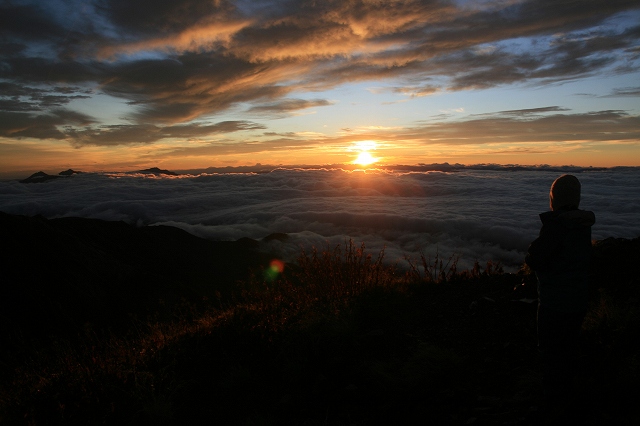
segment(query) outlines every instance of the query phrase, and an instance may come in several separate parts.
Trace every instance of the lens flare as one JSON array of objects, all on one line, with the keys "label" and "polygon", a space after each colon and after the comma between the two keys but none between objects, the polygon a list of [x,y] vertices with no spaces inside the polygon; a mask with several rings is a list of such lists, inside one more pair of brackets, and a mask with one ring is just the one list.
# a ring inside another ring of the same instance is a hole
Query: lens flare
[{"label": "lens flare", "polygon": [[272,281],[276,279],[284,270],[285,264],[284,262],[278,259],[272,259],[269,266],[264,272],[265,279],[268,281]]},{"label": "lens flare", "polygon": [[270,266],[269,269],[276,273],[282,273],[285,265],[284,262],[278,259],[274,259],[270,262]]}]

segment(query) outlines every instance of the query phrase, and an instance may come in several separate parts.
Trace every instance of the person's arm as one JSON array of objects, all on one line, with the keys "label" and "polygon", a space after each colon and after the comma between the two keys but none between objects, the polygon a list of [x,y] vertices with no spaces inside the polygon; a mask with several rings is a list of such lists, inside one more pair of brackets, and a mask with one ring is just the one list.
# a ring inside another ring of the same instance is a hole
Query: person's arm
[{"label": "person's arm", "polygon": [[530,245],[525,260],[526,264],[533,270],[542,270],[548,267],[553,256],[558,252],[559,242],[557,238],[557,230],[552,229],[555,227],[543,223],[538,239],[537,237]]}]

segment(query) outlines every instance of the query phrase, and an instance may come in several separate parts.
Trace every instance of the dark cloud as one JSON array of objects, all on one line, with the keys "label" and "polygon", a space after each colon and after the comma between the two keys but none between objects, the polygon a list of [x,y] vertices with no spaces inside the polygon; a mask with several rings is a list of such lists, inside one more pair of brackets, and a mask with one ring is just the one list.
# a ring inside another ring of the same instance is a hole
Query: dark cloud
[{"label": "dark cloud", "polygon": [[500,111],[493,113],[473,114],[470,116],[485,116],[498,115],[521,116],[527,116],[533,114],[537,114],[553,112],[559,112],[568,111],[569,109],[556,106],[550,106],[544,107],[513,110]]},{"label": "dark cloud", "polygon": [[[50,67],[61,67],[66,62],[81,58],[81,62],[85,62],[95,49],[95,44],[106,38],[100,33],[104,28],[103,19],[93,13],[93,3],[82,0],[51,1],[23,0],[21,1],[4,1],[0,6],[0,27],[3,31],[1,38],[6,47],[1,50],[14,59],[49,59],[41,63]],[[24,63],[9,63],[10,68],[15,68]],[[74,81],[83,80],[86,76],[81,73]],[[57,81],[57,76],[53,75],[45,81]],[[20,77],[20,68],[13,73]]]},{"label": "dark cloud", "polygon": [[276,134],[277,137],[269,139],[245,139],[241,142],[222,139],[192,146],[172,148],[163,153],[163,158],[199,157],[209,157],[219,155],[236,155],[249,154],[254,156],[258,156],[264,152],[268,152],[273,153],[279,151],[288,152],[292,150],[301,151],[311,149],[317,145],[318,141],[313,139],[292,137],[288,135],[281,136]]},{"label": "dark cloud", "polygon": [[204,137],[215,134],[251,130],[261,130],[266,128],[262,125],[246,121],[226,121],[211,125],[207,125],[195,123],[191,124],[168,126],[158,126],[150,124],[101,126],[96,128],[87,128],[82,130],[68,129],[64,132],[70,139],[72,144],[77,147],[88,145],[109,146],[135,144],[149,144],[162,139],[177,138],[184,139]]},{"label": "dark cloud", "polygon": [[226,17],[230,14],[236,13],[232,1],[220,0],[213,0],[209,1],[195,0],[105,0],[100,2],[98,8],[108,16],[113,24],[131,34],[155,35],[161,33],[182,31],[203,20]]},{"label": "dark cloud", "polygon": [[296,133],[294,132],[286,132],[282,133],[274,132],[264,132],[263,134],[266,136],[274,136],[291,137],[296,137]]},{"label": "dark cloud", "polygon": [[26,102],[16,99],[5,98],[0,100],[0,111],[5,112],[22,112],[37,111],[41,108],[36,107],[32,102]]},{"label": "dark cloud", "polygon": [[28,4],[19,4],[9,1],[5,1],[2,5],[0,16],[0,27],[4,36],[29,41],[38,41],[43,40],[60,39],[64,37],[65,33],[64,29],[52,20],[50,15],[46,13],[46,10],[36,3]]},{"label": "dark cloud", "polygon": [[640,95],[640,87],[627,87],[623,88],[620,88],[616,89],[606,97],[639,97]]},{"label": "dark cloud", "polygon": [[274,117],[283,117],[293,112],[309,108],[333,105],[333,102],[322,99],[309,100],[297,99],[286,99],[284,100],[267,104],[258,105],[250,108],[247,112]]},{"label": "dark cloud", "polygon": [[440,87],[434,85],[426,84],[418,86],[413,86],[397,87],[392,89],[393,92],[405,95],[412,97],[419,97],[432,95],[439,91]]},{"label": "dark cloud", "polygon": [[278,85],[280,78],[278,66],[245,62],[229,56],[211,53],[189,53],[172,60],[154,60],[136,61],[117,67],[110,71],[111,76],[101,88],[105,93],[127,99],[131,103],[141,107],[137,116],[139,121],[177,122],[190,120],[204,115],[223,111],[239,103],[279,98],[287,93],[290,89]]},{"label": "dark cloud", "polygon": [[622,37],[618,34],[582,35],[577,39],[557,37],[545,49],[520,52],[506,47],[493,49],[487,52],[482,49],[468,49],[439,57],[433,61],[442,71],[442,76],[447,72],[452,74],[450,90],[484,89],[500,85],[516,83],[539,84],[548,83],[593,75],[613,65],[619,60],[623,50],[638,42],[638,38]]},{"label": "dark cloud", "polygon": [[585,141],[632,141],[640,139],[640,116],[631,115],[624,111],[599,111],[586,113],[564,114],[541,114],[545,112],[559,112],[564,110],[557,107],[545,107],[541,108],[498,112],[493,115],[485,115],[456,121],[429,123],[406,132],[404,137],[422,138],[428,141],[432,140],[444,144],[481,144],[489,142],[498,142],[502,140],[510,142],[532,142],[543,141],[548,142]]},{"label": "dark cloud", "polygon": [[15,138],[21,138],[26,137],[40,139],[66,139],[67,137],[65,133],[59,130],[59,126],[84,126],[89,125],[95,122],[93,118],[81,113],[60,109],[55,109],[46,114],[33,114],[18,112],[12,112],[0,111],[0,136]]},{"label": "dark cloud", "polygon": [[[15,42],[4,42],[0,41],[0,54],[3,57],[12,57],[17,55],[26,49],[26,44],[19,43]],[[5,65],[6,67],[6,62]]]},{"label": "dark cloud", "polygon": [[61,60],[49,58],[31,57],[18,56],[18,57],[0,59],[0,79],[11,80],[25,84],[50,84],[54,85],[64,83],[91,83],[100,82],[105,79],[105,70],[106,66],[95,62],[81,62],[73,60]]},{"label": "dark cloud", "polygon": [[23,111],[43,111],[49,108],[63,106],[75,99],[85,99],[90,97],[88,93],[77,87],[53,87],[46,89],[36,88],[5,82],[0,82],[0,111],[11,111],[16,112]]}]

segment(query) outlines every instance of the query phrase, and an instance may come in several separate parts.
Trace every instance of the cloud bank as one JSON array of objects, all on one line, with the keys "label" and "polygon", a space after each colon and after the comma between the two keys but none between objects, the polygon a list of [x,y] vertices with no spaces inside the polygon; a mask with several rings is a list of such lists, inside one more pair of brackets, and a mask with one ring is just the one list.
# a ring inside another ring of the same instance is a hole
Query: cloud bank
[{"label": "cloud bank", "polygon": [[165,177],[136,174],[82,174],[41,184],[22,184],[15,181],[0,182],[0,210],[11,214],[40,215],[47,217],[75,216],[124,221],[140,225],[165,224],[181,228],[201,237],[219,240],[234,240],[245,237],[261,239],[275,232],[288,233],[289,240],[265,243],[263,249],[291,262],[303,247],[332,248],[352,238],[356,244],[363,242],[372,251],[385,250],[387,261],[403,264],[405,255],[415,258],[422,252],[428,255],[458,255],[466,268],[476,261],[499,260],[511,270],[521,266],[527,246],[537,235],[540,224],[537,214],[548,210],[548,192],[551,182],[563,172],[576,173],[583,185],[581,208],[595,211],[597,220],[592,232],[594,240],[612,237],[634,238],[640,235],[640,173],[637,168],[591,169],[572,168],[427,165],[404,170],[352,171],[340,169],[276,169],[264,172],[210,173]]}]

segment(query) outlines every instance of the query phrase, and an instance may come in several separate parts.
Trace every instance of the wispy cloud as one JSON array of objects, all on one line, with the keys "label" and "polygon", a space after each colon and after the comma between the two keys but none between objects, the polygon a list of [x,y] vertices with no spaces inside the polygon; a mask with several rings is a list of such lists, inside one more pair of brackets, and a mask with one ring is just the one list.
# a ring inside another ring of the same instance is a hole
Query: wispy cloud
[{"label": "wispy cloud", "polygon": [[186,139],[247,130],[260,130],[266,128],[262,125],[246,121],[228,121],[209,125],[205,125],[196,123],[170,126],[159,126],[151,124],[102,126],[93,128],[91,127],[80,130],[74,129],[69,129],[65,131],[66,136],[71,139],[73,145],[78,147],[88,145],[106,146],[136,144],[140,143],[149,144],[164,139],[179,138]]},{"label": "wispy cloud", "polygon": [[40,139],[67,139],[67,134],[59,129],[59,126],[67,126],[71,125],[80,126],[84,126],[89,125],[95,122],[93,118],[81,113],[60,109],[55,109],[47,113],[29,114],[18,112],[6,112],[0,111],[0,136],[15,138],[19,138],[26,137]]},{"label": "wispy cloud", "polygon": [[637,141],[640,137],[640,117],[631,115],[623,111],[598,111],[586,113],[564,113],[565,109],[553,106],[531,109],[504,111],[478,116],[470,116],[457,120],[426,122],[414,127],[405,129],[401,132],[394,131],[398,139],[413,139],[422,140],[426,144],[435,143],[449,145],[469,145],[503,141],[514,142],[557,142],[580,141],[615,141],[624,140]]},{"label": "wispy cloud", "polygon": [[287,99],[271,103],[253,106],[247,111],[250,113],[254,113],[260,115],[264,115],[277,118],[286,116],[287,114],[305,109],[316,107],[328,106],[333,104],[333,102],[322,99],[309,100],[297,99]]},{"label": "wispy cloud", "polygon": [[456,119],[439,117],[435,120],[423,121],[411,127],[395,127],[387,128],[379,126],[373,127],[343,129],[342,136],[335,138],[323,137],[322,142],[326,144],[330,141],[338,142],[342,141],[347,142],[354,138],[393,141],[398,142],[412,140],[422,145],[436,144],[451,145],[474,145],[500,141],[521,142],[613,141],[637,141],[640,137],[640,117],[628,114],[624,111],[607,110],[584,113],[571,113],[566,109],[555,106],[518,110],[502,111],[477,115],[470,115]]},{"label": "wispy cloud", "polygon": [[640,97],[640,87],[626,87],[624,88],[620,88],[616,89],[611,93],[606,97]]}]

